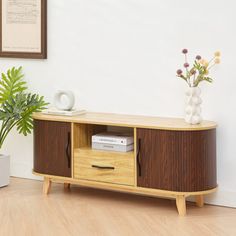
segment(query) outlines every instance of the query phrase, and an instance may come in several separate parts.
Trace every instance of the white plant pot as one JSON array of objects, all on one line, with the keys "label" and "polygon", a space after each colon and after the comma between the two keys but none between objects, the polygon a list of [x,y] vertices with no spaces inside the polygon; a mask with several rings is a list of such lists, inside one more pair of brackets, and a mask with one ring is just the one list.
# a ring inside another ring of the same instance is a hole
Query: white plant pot
[{"label": "white plant pot", "polygon": [[5,155],[0,154],[0,187],[3,187],[9,185],[10,179],[10,157],[11,156]]},{"label": "white plant pot", "polygon": [[202,119],[201,114],[201,106],[202,100],[200,97],[201,92],[200,88],[196,87],[189,87],[187,91],[186,92],[186,98],[185,121],[190,124],[197,124],[201,123]]}]

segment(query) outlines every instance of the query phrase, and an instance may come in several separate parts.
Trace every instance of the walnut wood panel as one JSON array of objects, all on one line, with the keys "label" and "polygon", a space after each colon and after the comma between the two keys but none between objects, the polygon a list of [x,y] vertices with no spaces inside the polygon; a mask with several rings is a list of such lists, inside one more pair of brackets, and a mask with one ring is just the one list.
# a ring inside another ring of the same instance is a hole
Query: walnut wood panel
[{"label": "walnut wood panel", "polygon": [[70,148],[71,142],[71,123],[61,122],[47,121],[43,121],[35,120],[34,123],[34,171],[44,174],[54,175],[58,176],[71,177],[71,146]]},{"label": "walnut wood panel", "polygon": [[187,192],[202,191],[214,188],[217,186],[216,179],[216,129],[200,131],[170,131],[146,129],[137,129],[137,148],[138,176],[137,182],[138,186],[165,190]]}]

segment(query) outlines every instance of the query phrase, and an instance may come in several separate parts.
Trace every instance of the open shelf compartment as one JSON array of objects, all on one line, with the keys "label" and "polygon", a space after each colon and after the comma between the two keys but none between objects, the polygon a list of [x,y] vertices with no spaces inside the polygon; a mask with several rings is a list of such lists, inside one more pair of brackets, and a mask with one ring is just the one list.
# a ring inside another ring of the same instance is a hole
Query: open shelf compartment
[{"label": "open shelf compartment", "polygon": [[110,183],[126,185],[134,186],[135,182],[135,156],[134,151],[126,152],[117,152],[104,150],[100,150],[92,149],[92,135],[108,131],[124,133],[130,133],[134,134],[134,128],[129,128],[117,127],[101,125],[89,124],[73,124],[73,144],[74,148],[73,153],[73,176],[75,179],[79,179]]},{"label": "open shelf compartment", "polygon": [[[76,124],[76,122],[73,126],[73,143],[74,149],[83,148],[92,148],[92,137],[93,135],[105,132],[109,132],[126,133],[130,133],[133,137],[134,135],[134,128],[121,127],[113,126],[102,125],[92,124]],[[106,152],[110,152],[109,150]]]}]

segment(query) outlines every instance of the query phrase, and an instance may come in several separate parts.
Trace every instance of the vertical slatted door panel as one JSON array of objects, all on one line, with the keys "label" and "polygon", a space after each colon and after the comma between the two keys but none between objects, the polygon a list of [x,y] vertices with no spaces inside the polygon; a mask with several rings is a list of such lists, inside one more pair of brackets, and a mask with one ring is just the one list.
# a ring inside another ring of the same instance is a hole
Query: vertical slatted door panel
[{"label": "vertical slatted door panel", "polygon": [[138,172],[137,180],[138,186],[166,190],[186,192],[207,190],[216,187],[216,135],[215,130],[193,131],[172,131],[145,129],[137,129],[137,148],[139,149],[139,153],[137,160],[141,168],[141,173]]},{"label": "vertical slatted door panel", "polygon": [[175,133],[163,132],[164,131],[145,129],[138,129],[137,134],[138,144],[138,148],[140,148],[139,154],[139,158],[141,167],[141,173],[138,173],[138,186],[143,187],[154,188],[159,189],[163,189],[168,190],[174,186],[170,186],[170,176],[175,175],[175,169],[172,168],[172,163],[176,151],[173,145],[174,144],[175,136],[174,138]]},{"label": "vertical slatted door panel", "polygon": [[38,120],[34,120],[34,171],[44,174],[67,177],[71,177],[71,123],[64,122],[44,121]]}]

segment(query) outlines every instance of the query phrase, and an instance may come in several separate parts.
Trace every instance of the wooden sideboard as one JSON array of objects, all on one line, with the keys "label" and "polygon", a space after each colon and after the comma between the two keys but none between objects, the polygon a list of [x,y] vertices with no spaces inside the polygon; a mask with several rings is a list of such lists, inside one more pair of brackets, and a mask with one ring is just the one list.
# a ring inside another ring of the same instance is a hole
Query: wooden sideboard
[{"label": "wooden sideboard", "polygon": [[[74,117],[45,115],[38,113],[34,113],[34,162],[33,173],[44,177],[43,192],[48,195],[52,181],[64,183],[65,188],[73,184],[102,189],[175,199],[177,208],[180,215],[186,215],[186,197],[195,196],[197,206],[202,207],[204,203],[203,196],[216,191],[217,186],[216,171],[216,122],[204,121],[198,125],[188,125],[183,119],[173,118],[164,118],[140,116],[98,113],[90,113]],[[97,150],[91,149],[91,135],[110,129],[126,129],[134,134],[134,151],[125,153]]]}]

